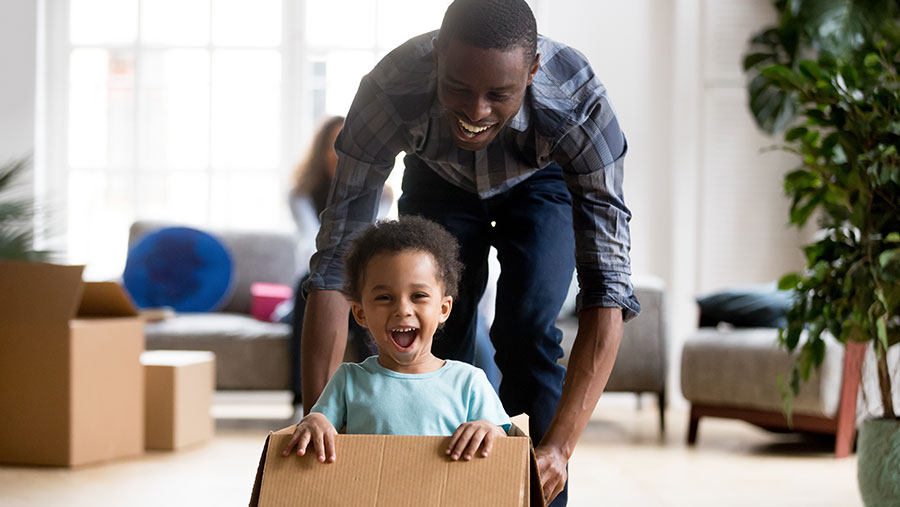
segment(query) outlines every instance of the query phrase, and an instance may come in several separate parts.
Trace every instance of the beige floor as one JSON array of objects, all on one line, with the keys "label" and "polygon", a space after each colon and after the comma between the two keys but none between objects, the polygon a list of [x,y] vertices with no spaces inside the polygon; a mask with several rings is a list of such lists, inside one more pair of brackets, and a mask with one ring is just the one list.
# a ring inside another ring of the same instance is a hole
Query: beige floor
[{"label": "beige floor", "polygon": [[[660,439],[656,425],[656,409],[649,403],[638,411],[631,398],[611,398],[602,402],[585,432],[570,465],[570,506],[860,506],[855,479],[856,458],[836,460],[830,455],[829,443],[795,436],[768,433],[739,422],[709,419],[701,423],[698,447],[689,449],[684,443],[686,411],[669,410],[667,437]],[[213,505],[246,505],[266,430],[288,425],[290,408],[283,393],[258,393],[253,396],[228,394],[219,394],[213,411],[217,418],[217,437],[209,443],[177,453],[152,452],[144,457],[74,470],[0,466],[0,506]]]}]

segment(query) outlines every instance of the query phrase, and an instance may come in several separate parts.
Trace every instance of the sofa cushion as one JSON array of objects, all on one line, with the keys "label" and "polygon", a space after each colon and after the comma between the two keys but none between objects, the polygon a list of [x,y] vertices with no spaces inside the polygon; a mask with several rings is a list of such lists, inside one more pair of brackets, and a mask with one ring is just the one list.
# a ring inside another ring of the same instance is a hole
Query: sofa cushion
[{"label": "sofa cushion", "polygon": [[767,327],[782,328],[786,326],[786,314],[792,303],[792,291],[779,291],[775,283],[730,289],[706,295],[696,299],[700,309],[700,327],[713,327],[722,322],[728,323],[736,327],[754,328]]},{"label": "sofa cushion", "polygon": [[[250,285],[255,282],[263,282],[284,284],[294,286],[297,269],[295,238],[290,234],[284,232],[260,231],[208,230],[228,247],[234,263],[234,277],[231,296],[221,311],[249,314],[251,309]],[[136,221],[131,227],[129,234],[129,247],[145,234],[159,228],[175,224],[151,221]]]},{"label": "sofa cushion", "polygon": [[[778,330],[769,328],[720,330],[703,327],[684,342],[681,365],[681,386],[684,397],[695,404],[744,408],[779,412],[783,408],[777,378],[782,375],[784,383],[790,382],[792,359],[777,343]],[[831,417],[837,413],[840,390],[844,348],[830,337],[826,342],[826,356],[821,369],[811,372],[810,381],[802,384],[800,394],[792,399],[793,413],[808,415]]]},{"label": "sofa cushion", "polygon": [[216,353],[216,389],[290,389],[289,344],[290,326],[286,324],[263,322],[244,315],[224,313],[184,313],[162,321],[146,323],[145,328],[147,349],[208,350]]}]

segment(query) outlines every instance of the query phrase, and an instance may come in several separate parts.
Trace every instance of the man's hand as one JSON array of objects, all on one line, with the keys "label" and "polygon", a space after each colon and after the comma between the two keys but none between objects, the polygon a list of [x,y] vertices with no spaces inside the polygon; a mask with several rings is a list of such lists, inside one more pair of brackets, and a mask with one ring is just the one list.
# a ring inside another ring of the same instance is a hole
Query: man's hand
[{"label": "man's hand", "polygon": [[449,445],[445,452],[455,461],[461,458],[468,462],[482,447],[481,456],[486,458],[492,449],[495,437],[507,436],[501,427],[485,420],[462,423],[453,434]]},{"label": "man's hand", "polygon": [[308,445],[312,442],[318,457],[318,461],[324,463],[327,455],[328,462],[334,462],[336,457],[334,437],[337,433],[334,427],[322,413],[310,413],[298,423],[288,444],[281,454],[287,457],[296,446],[298,455],[303,456],[306,452]]},{"label": "man's hand", "polygon": [[560,450],[547,446],[539,445],[535,450],[535,454],[538,468],[541,480],[542,493],[546,503],[550,503],[563,489],[566,483],[567,477],[567,460],[564,454]]}]

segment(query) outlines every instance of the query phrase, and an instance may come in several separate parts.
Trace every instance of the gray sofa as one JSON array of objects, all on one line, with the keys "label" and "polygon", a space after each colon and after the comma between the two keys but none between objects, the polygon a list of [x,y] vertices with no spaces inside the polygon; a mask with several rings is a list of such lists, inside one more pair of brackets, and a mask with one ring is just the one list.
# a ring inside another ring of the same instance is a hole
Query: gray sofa
[{"label": "gray sofa", "polygon": [[[293,285],[297,267],[295,240],[291,234],[274,232],[210,231],[225,244],[232,254],[236,278],[230,298],[220,311],[207,313],[180,313],[170,319],[147,323],[145,327],[147,349],[211,350],[216,356],[216,388],[225,390],[238,389],[256,390],[289,389],[291,377],[289,355],[289,341],[291,330],[288,324],[264,322],[257,320],[250,315],[251,305],[250,285],[255,282],[266,282]],[[158,222],[137,221],[131,226],[129,234],[129,247],[145,234],[161,227],[172,225]]]},{"label": "gray sofa", "polygon": [[[216,388],[223,390],[275,390],[290,389],[291,378],[289,352],[290,326],[286,324],[262,322],[250,316],[250,284],[259,281],[293,285],[296,268],[295,239],[288,233],[263,232],[212,231],[229,249],[233,256],[237,280],[230,299],[221,311],[208,313],[183,313],[162,321],[145,324],[147,349],[170,349],[209,350],[216,354]],[[664,429],[664,416],[667,362],[667,343],[662,284],[652,281],[644,284],[637,282],[635,291],[642,305],[641,315],[626,325],[616,364],[607,385],[607,391],[618,392],[653,393],[657,395],[660,409],[660,427]],[[558,325],[564,332],[563,344],[566,354],[560,362],[566,364],[577,329],[577,318],[570,316],[559,320]],[[130,230],[129,244],[151,231],[170,224],[140,221],[133,224]],[[347,360],[353,360],[351,347],[347,347]]]},{"label": "gray sofa", "polygon": [[[643,281],[635,279],[635,293],[641,305],[642,309],[638,317],[625,324],[621,343],[615,364],[604,392],[653,393],[657,398],[659,413],[659,422],[661,434],[665,429],[666,387],[668,350],[664,289],[661,281],[648,279]],[[560,364],[566,365],[577,330],[577,318],[573,316],[565,316],[556,323],[563,332],[563,347],[566,355],[560,360]]]}]

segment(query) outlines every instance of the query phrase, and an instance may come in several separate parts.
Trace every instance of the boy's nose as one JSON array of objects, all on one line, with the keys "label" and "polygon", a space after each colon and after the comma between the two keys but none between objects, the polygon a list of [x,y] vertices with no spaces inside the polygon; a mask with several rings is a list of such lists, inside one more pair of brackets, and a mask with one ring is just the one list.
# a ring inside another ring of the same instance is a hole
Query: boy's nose
[{"label": "boy's nose", "polygon": [[412,312],[412,305],[406,301],[402,300],[398,302],[395,308],[395,315],[410,315]]}]

